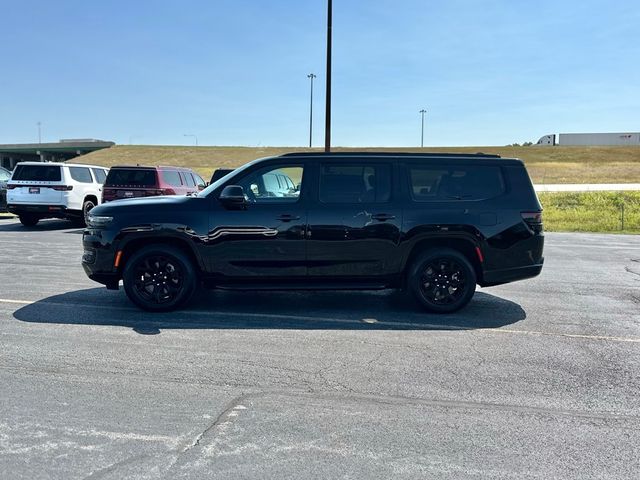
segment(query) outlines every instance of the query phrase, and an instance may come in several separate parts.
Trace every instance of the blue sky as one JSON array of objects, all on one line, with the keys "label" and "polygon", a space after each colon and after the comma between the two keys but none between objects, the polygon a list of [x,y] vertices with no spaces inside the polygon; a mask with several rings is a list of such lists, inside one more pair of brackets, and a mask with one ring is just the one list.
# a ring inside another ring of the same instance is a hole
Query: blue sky
[{"label": "blue sky", "polygon": [[[113,140],[123,144],[191,144],[194,139],[183,134],[197,134],[200,145],[242,145],[303,146],[308,142],[309,72],[315,72],[314,145],[321,146],[324,140],[324,93],[326,0],[104,1],[0,1],[2,39],[0,46],[0,143],[37,141],[37,122],[41,120],[43,141],[89,137]],[[427,108],[425,145],[496,145],[535,140],[550,132],[640,131],[640,9],[634,1],[415,0],[334,0],[333,144],[349,146],[414,146],[420,143],[420,108]]]}]

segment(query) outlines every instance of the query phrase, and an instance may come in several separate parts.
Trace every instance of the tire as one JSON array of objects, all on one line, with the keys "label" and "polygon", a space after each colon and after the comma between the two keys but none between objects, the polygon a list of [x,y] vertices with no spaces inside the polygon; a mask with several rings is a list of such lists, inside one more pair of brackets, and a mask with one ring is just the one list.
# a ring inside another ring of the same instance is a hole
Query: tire
[{"label": "tire", "polygon": [[191,260],[180,250],[174,247],[162,245],[151,245],[143,248],[131,256],[126,262],[123,273],[123,280],[125,292],[130,300],[139,307],[147,311],[160,312],[175,310],[188,301],[192,296],[197,286],[197,273]]},{"label": "tire", "polygon": [[85,227],[87,223],[88,217],[89,212],[97,205],[91,200],[86,200],[83,204],[81,215],[80,217],[73,218],[72,221],[76,226]]},{"label": "tire", "polygon": [[24,215],[19,215],[19,219],[23,226],[30,227],[34,226],[39,222],[40,218],[37,216],[29,214],[22,214]]},{"label": "tire", "polygon": [[408,277],[408,288],[426,310],[436,313],[451,313],[461,309],[468,304],[475,292],[477,278],[474,268],[466,257],[456,250],[445,248],[439,248],[426,251],[415,259],[410,269]]}]

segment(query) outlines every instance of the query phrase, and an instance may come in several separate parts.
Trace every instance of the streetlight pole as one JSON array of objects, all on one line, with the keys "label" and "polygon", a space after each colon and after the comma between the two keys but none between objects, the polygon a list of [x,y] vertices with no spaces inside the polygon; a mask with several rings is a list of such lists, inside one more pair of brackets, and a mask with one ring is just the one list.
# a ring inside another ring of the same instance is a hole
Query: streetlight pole
[{"label": "streetlight pole", "polygon": [[425,109],[421,109],[419,113],[421,113],[422,120],[421,121],[421,148],[425,147],[424,146],[424,116],[427,111]]},{"label": "streetlight pole", "polygon": [[315,77],[316,79],[316,75],[312,73],[311,73],[306,77],[310,79],[310,109],[309,132],[309,148],[313,147],[312,146],[312,135],[313,113],[313,82]]},{"label": "streetlight pole", "polygon": [[326,102],[325,125],[325,152],[330,152],[331,144],[331,61],[332,39],[332,0],[328,0],[327,27],[327,55],[326,78]]},{"label": "streetlight pole", "polygon": [[40,145],[41,141],[41,122],[39,121],[37,122],[38,132],[38,142]]},{"label": "streetlight pole", "polygon": [[194,137],[195,141],[195,146],[198,146],[198,137],[194,134],[184,134],[185,137]]}]

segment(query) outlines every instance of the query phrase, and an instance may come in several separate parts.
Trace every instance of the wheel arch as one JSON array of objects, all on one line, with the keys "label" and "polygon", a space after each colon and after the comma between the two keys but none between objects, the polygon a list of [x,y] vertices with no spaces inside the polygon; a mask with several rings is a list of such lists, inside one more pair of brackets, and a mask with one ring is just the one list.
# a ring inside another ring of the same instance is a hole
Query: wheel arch
[{"label": "wheel arch", "polygon": [[477,248],[479,244],[472,236],[465,234],[451,236],[425,236],[420,238],[416,238],[411,247],[403,268],[403,282],[406,282],[407,275],[416,258],[422,253],[428,250],[439,248],[446,248],[455,250],[464,255],[474,268],[478,283],[483,282],[483,266],[478,254]]},{"label": "wheel arch", "polygon": [[122,252],[120,263],[118,267],[118,271],[121,275],[124,267],[130,257],[136,252],[142,248],[154,245],[170,246],[178,249],[184,253],[193,263],[194,267],[198,273],[202,272],[204,268],[202,261],[190,244],[188,240],[174,236],[152,237],[144,236],[142,237],[135,237],[129,238],[125,237],[117,250]]}]

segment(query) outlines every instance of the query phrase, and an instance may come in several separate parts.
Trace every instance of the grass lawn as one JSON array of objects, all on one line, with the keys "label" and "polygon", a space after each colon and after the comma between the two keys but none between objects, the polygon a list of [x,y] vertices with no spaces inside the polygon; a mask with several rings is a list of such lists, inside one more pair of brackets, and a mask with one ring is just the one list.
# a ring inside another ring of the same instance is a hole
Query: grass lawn
[{"label": "grass lawn", "polygon": [[[546,147],[540,146],[518,147],[486,147],[392,148],[334,148],[333,151],[389,151],[412,152],[495,153],[505,157],[514,157],[524,160],[534,183],[640,183],[640,147]],[[116,146],[111,148],[94,152],[82,157],[82,162],[109,166],[126,164],[186,166],[197,171],[205,178],[209,178],[215,168],[235,168],[253,159],[295,151],[323,151],[321,149],[275,147],[199,147],[177,146]]]},{"label": "grass lawn", "polygon": [[563,193],[539,193],[538,195],[544,209],[543,219],[546,231],[587,232],[627,233],[640,233],[640,192],[600,192]]}]

